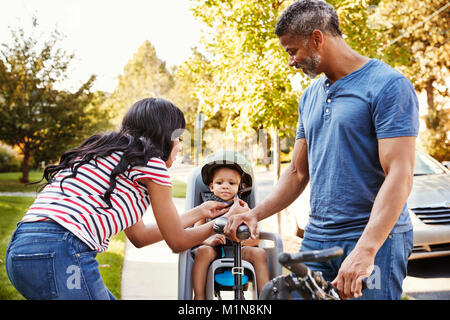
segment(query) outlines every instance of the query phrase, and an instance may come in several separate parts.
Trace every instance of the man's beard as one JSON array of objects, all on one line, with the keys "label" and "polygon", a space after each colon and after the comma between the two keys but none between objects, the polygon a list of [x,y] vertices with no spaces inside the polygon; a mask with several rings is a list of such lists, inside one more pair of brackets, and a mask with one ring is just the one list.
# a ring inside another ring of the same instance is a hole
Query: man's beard
[{"label": "man's beard", "polygon": [[304,64],[296,63],[295,68],[299,69],[303,69],[302,70],[306,76],[308,76],[311,80],[316,78],[318,74],[317,72],[317,68],[320,63],[321,59],[321,56],[317,54],[313,54],[313,55],[307,57]]}]

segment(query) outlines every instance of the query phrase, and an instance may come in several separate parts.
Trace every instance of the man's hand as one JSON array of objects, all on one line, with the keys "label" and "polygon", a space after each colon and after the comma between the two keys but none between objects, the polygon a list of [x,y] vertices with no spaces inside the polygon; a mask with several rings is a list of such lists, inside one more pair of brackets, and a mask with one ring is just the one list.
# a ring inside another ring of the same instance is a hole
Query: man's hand
[{"label": "man's hand", "polygon": [[204,219],[212,219],[222,215],[226,213],[230,210],[230,208],[226,208],[227,204],[222,202],[212,201],[208,201],[203,203],[197,207],[200,211],[201,217]]},{"label": "man's hand", "polygon": [[338,289],[340,297],[343,299],[362,297],[362,281],[371,275],[374,267],[374,256],[365,250],[359,250],[355,248],[346,258],[343,262],[339,270],[338,275],[331,283]]},{"label": "man's hand", "polygon": [[250,210],[247,203],[236,196],[233,201],[233,203],[230,208],[229,206],[229,211],[226,215],[226,217],[229,217],[236,214],[246,212]]},{"label": "man's hand", "polygon": [[231,240],[237,242],[242,241],[236,237],[236,231],[239,226],[244,223],[248,226],[251,233],[250,239],[254,239],[258,238],[257,227],[258,220],[252,213],[244,201],[245,206],[242,206],[242,200],[236,199],[228,214],[228,222],[224,229],[225,236]]}]

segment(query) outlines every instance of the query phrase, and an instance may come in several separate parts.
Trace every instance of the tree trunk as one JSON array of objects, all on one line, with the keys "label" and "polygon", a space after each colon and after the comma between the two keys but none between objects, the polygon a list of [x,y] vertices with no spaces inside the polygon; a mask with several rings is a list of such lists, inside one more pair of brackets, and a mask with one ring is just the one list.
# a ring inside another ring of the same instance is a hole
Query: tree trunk
[{"label": "tree trunk", "polygon": [[264,129],[260,128],[259,131],[259,141],[262,147],[263,151],[263,157],[262,161],[266,168],[266,171],[270,171],[270,159],[268,154],[270,149],[269,142],[269,136],[265,131]]},{"label": "tree trunk", "polygon": [[[272,136],[273,146],[273,153],[274,173],[274,185],[276,185],[277,184],[280,177],[280,144],[279,131],[280,130],[276,129],[273,132],[273,138]],[[281,212],[277,212],[278,233],[282,235],[282,217]]]},{"label": "tree trunk", "polygon": [[435,80],[434,78],[430,78],[426,83],[426,92],[427,98],[428,112],[430,113],[435,110],[433,109],[435,108],[434,103],[433,84],[433,83]]},{"label": "tree trunk", "polygon": [[30,156],[30,152],[27,150],[25,150],[23,154],[24,154],[23,162],[22,167],[22,177],[18,180],[22,183],[28,183],[29,181],[29,174],[30,166],[29,168]]}]

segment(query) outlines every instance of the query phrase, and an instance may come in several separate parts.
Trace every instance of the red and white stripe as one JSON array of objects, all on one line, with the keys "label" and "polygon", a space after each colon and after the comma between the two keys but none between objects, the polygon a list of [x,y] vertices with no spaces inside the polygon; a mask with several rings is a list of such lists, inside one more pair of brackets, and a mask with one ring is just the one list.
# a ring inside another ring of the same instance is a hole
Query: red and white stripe
[{"label": "red and white stripe", "polygon": [[147,189],[139,180],[146,178],[152,180],[156,183],[171,187],[170,177],[165,162],[158,158],[151,158],[146,166],[134,167],[116,177],[116,186],[110,198],[112,205],[112,209],[106,209],[107,205],[102,197],[109,186],[111,172],[119,163],[122,153],[116,152],[110,156],[93,160],[79,168],[75,178],[68,178],[64,180],[61,187],[61,180],[72,173],[69,168],[59,172],[52,183],[46,186],[38,195],[35,201],[22,220],[23,222],[41,221],[47,218],[52,219],[73,233],[91,248],[99,252],[104,252],[108,247],[110,238],[121,231],[138,222],[150,204],[150,200]]}]

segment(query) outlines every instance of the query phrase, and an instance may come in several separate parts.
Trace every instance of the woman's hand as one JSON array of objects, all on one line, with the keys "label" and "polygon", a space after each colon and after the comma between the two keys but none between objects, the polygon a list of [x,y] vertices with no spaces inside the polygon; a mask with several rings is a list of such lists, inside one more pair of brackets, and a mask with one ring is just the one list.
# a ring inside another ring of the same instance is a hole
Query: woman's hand
[{"label": "woman's hand", "polygon": [[229,212],[230,208],[225,208],[229,205],[226,203],[214,201],[208,201],[203,203],[197,207],[201,216],[201,219],[212,219],[225,214]]}]

